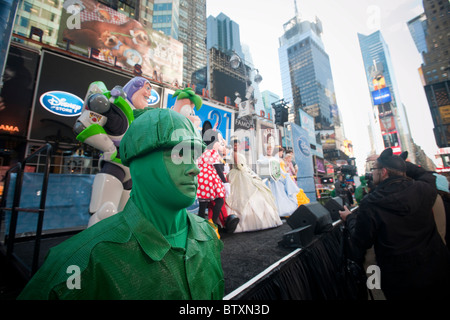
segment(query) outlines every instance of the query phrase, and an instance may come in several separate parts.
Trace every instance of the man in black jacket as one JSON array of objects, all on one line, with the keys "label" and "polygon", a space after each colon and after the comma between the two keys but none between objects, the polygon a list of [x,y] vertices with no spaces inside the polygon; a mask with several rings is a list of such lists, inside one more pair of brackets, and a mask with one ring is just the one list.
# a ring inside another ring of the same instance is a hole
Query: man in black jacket
[{"label": "man in black jacket", "polygon": [[376,161],[373,168],[373,182],[377,187],[363,199],[357,211],[351,214],[347,208],[339,213],[345,222],[351,234],[351,239],[357,251],[355,260],[362,265],[366,250],[374,246],[377,263],[381,271],[381,287],[387,299],[448,299],[450,290],[450,253],[439,236],[433,216],[432,208],[436,198],[437,193],[434,175],[419,167],[392,154],[392,148],[385,149]]}]

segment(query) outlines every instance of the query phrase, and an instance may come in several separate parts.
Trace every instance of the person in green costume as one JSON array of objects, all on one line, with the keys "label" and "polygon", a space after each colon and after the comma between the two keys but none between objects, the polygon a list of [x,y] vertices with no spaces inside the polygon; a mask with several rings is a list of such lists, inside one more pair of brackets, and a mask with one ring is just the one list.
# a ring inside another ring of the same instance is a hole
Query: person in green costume
[{"label": "person in green costume", "polygon": [[142,112],[134,121],[122,139],[120,147],[122,163],[129,167],[133,182],[132,191],[123,211],[101,221],[50,250],[45,262],[20,294],[18,299],[169,299],[173,300],[190,299],[222,299],[224,292],[224,280],[220,254],[223,244],[208,221],[185,211],[195,200],[199,170],[194,161],[203,151],[205,147],[200,135],[192,123],[184,116],[169,109],[151,109]]},{"label": "person in green costume", "polygon": [[361,183],[355,190],[355,199],[358,204],[360,203],[364,196],[368,194],[369,193],[369,189],[367,185],[366,178],[365,176],[360,176],[359,178]]}]

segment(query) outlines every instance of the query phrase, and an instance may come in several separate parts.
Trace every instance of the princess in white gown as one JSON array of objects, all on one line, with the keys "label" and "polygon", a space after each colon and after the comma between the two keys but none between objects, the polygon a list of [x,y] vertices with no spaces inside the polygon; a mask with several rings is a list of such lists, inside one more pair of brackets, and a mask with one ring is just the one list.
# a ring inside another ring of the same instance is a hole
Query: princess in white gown
[{"label": "princess in white gown", "polygon": [[227,178],[230,184],[230,193],[226,200],[227,210],[231,213],[235,214],[239,217],[240,221],[236,228],[235,232],[243,232],[261,230],[276,227],[282,225],[277,209],[274,198],[271,191],[264,183],[260,177],[247,166],[245,157],[237,152],[237,140],[234,141],[234,151],[231,155],[232,159],[232,168],[228,174]]},{"label": "princess in white gown", "polygon": [[[297,198],[298,193],[300,192],[300,188],[296,185],[288,174],[282,171],[279,179],[274,179],[273,177],[269,177],[264,180],[274,196],[279,216],[282,217],[289,217],[299,206]],[[278,157],[273,157],[272,154],[273,149],[272,144],[268,143],[267,148],[267,153],[265,156],[261,155],[258,160],[258,164],[267,164],[269,161],[274,160],[279,161]]]}]

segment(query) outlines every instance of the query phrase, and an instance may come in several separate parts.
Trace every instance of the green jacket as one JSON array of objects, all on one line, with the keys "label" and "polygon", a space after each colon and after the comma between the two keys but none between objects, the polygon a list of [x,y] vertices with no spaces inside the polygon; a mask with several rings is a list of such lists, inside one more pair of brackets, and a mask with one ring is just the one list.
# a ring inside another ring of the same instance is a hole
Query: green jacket
[{"label": "green jacket", "polygon": [[[218,239],[213,229],[207,221],[193,214],[188,213],[188,232],[186,250],[172,247],[163,236],[144,216],[131,198],[122,212],[100,222],[51,249],[43,265],[27,285],[18,298],[23,299],[150,299],[168,300],[197,299],[222,299],[224,292],[224,281],[220,255],[223,245],[222,241]],[[74,287],[76,274],[72,266],[80,269],[79,288]]]}]

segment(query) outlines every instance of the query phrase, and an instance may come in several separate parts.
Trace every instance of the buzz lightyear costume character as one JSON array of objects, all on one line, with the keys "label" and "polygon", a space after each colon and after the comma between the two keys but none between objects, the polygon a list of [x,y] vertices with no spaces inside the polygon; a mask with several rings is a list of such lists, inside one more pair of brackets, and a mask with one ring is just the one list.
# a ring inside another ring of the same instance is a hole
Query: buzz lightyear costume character
[{"label": "buzz lightyear costume character", "polygon": [[[196,157],[203,153],[205,146],[197,130],[187,118],[174,111],[166,109],[149,109],[136,118],[122,139],[120,146],[122,163],[129,167],[133,183],[130,198],[122,211],[93,225],[50,250],[44,263],[19,296],[19,299],[157,299],[163,300],[200,299],[223,299],[224,281],[220,252],[223,246],[209,222],[186,210],[195,200],[199,170],[195,163]],[[79,272],[75,274],[70,270],[75,266]]]},{"label": "buzz lightyear costume character", "polygon": [[143,77],[134,77],[124,87],[116,86],[110,92],[102,81],[93,82],[89,87],[86,96],[82,113],[75,123],[74,128],[78,140],[100,150],[103,154],[100,160],[101,171],[95,176],[89,209],[91,216],[88,227],[122,210],[129,196],[132,183],[129,169],[122,164],[119,149],[120,141],[134,118],[134,113],[138,109],[145,109],[148,105],[148,99],[151,94],[151,83]]}]

